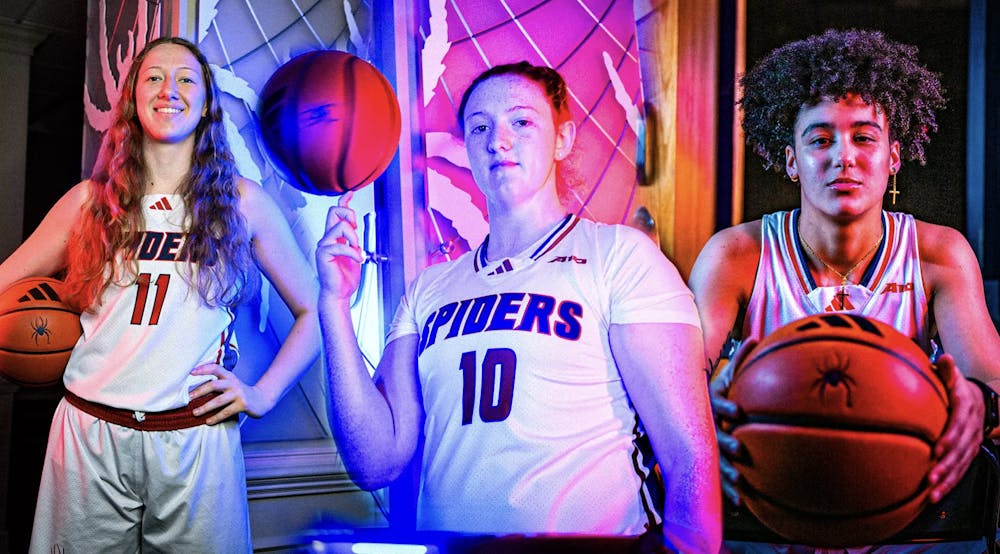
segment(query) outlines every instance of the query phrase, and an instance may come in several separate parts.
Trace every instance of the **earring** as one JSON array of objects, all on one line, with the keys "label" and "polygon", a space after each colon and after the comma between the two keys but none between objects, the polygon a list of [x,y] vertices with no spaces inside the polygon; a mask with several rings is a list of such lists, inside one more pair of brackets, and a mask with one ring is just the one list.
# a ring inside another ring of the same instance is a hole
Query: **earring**
[{"label": "earring", "polygon": [[890,175],[892,175],[892,187],[889,193],[892,197],[892,205],[896,205],[896,196],[900,193],[897,188],[896,177],[898,172],[894,172]]},{"label": "earring", "polygon": [[799,178],[797,174],[792,174],[794,175],[790,175],[789,177],[792,182],[798,182]]}]

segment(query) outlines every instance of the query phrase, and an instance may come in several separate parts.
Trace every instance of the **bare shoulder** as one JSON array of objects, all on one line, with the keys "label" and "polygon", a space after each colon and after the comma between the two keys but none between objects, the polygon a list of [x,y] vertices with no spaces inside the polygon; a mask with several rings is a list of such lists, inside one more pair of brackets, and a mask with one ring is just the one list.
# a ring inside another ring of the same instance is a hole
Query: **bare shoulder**
[{"label": "bare shoulder", "polygon": [[94,185],[90,180],[85,180],[78,183],[72,187],[54,204],[49,213],[54,219],[65,222],[74,222],[79,215],[81,210],[91,202]]},{"label": "bare shoulder", "polygon": [[273,202],[268,193],[263,190],[262,186],[255,182],[239,176],[237,183],[237,188],[240,199],[241,208],[246,209],[247,206],[252,206],[260,202]]},{"label": "bare shoulder", "polygon": [[71,195],[78,198],[88,199],[95,185],[90,179],[86,179],[79,182],[70,189],[67,194]]},{"label": "bare shoulder", "polygon": [[696,268],[715,270],[725,267],[737,273],[751,272],[751,278],[759,262],[761,247],[761,220],[755,220],[733,226],[715,233],[702,249],[695,264]]},{"label": "bare shoulder", "polygon": [[756,220],[737,225],[720,231],[711,237],[698,256],[690,274],[689,283],[698,303],[709,303],[715,298],[728,304],[734,302],[738,305],[745,303],[752,290],[761,253],[761,220]]},{"label": "bare shoulder", "polygon": [[738,249],[743,251],[749,248],[759,251],[761,242],[761,231],[762,221],[758,219],[733,226],[718,232],[710,239],[710,243],[714,242],[718,243],[719,247],[729,250]]},{"label": "bare shoulder", "polygon": [[274,220],[273,218],[281,216],[280,211],[273,197],[256,182],[240,177],[237,184],[239,199],[240,210],[248,225],[251,233],[255,235],[257,230],[268,227]]},{"label": "bare shoulder", "polygon": [[982,290],[981,272],[978,260],[966,238],[958,231],[949,227],[916,220],[920,266],[925,286],[930,294],[939,297],[944,292],[951,290],[962,290],[969,291]]},{"label": "bare shoulder", "polygon": [[78,209],[83,207],[91,201],[93,190],[95,185],[91,180],[86,179],[71,187],[63,197],[70,206]]},{"label": "bare shoulder", "polygon": [[974,254],[968,241],[958,230],[947,226],[935,224],[919,220],[915,220],[919,249],[919,255],[922,267],[933,266],[939,266],[943,269],[960,269],[970,262],[977,263]]}]

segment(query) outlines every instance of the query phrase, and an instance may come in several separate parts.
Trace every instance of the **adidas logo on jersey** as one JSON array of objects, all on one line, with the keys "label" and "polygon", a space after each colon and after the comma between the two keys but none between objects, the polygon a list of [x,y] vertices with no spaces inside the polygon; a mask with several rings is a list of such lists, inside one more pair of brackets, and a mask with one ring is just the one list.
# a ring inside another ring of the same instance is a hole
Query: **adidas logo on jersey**
[{"label": "adidas logo on jersey", "polygon": [[37,286],[27,291],[27,293],[18,299],[18,302],[43,301],[51,300],[49,301],[61,302],[61,299],[55,290],[47,283],[42,283]]},{"label": "adidas logo on jersey", "polygon": [[499,267],[493,271],[487,274],[489,276],[493,276],[502,274],[506,272],[512,271],[514,269],[509,259],[505,259]]},{"label": "adidas logo on jersey", "polygon": [[171,205],[166,197],[161,197],[161,199],[148,207],[152,210],[164,210],[168,211],[173,209]]},{"label": "adidas logo on jersey", "polygon": [[854,310],[856,308],[850,300],[850,296],[845,291],[841,290],[827,306],[825,309],[826,312],[834,312]]},{"label": "adidas logo on jersey", "polygon": [[557,256],[549,261],[548,263],[567,262],[574,262],[578,264],[587,264],[587,259],[583,258],[579,258],[574,255],[569,256]]}]

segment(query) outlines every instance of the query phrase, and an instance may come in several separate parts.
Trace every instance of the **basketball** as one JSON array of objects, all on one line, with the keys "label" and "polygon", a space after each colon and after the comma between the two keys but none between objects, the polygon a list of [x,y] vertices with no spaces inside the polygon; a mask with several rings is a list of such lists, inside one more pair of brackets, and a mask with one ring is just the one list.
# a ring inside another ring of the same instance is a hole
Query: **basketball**
[{"label": "basketball", "polygon": [[741,442],[744,452],[733,462],[741,473],[740,494],[747,508],[761,523],[791,542],[823,547],[865,546],[892,537],[916,517],[924,506],[928,491],[925,477],[933,464],[932,450],[948,419],[948,394],[926,355],[912,340],[882,322],[856,315],[832,313],[810,316],[784,326],[763,340],[737,361],[728,397],[741,407],[741,417],[728,432]]},{"label": "basketball", "polygon": [[395,93],[387,80],[374,66],[351,54],[339,51],[311,51],[295,57],[278,68],[263,87],[258,114],[262,142],[272,164],[288,183],[305,192],[322,195],[338,195],[369,184],[387,168],[398,146],[401,129],[400,109]]},{"label": "basketball", "polygon": [[78,313],[66,306],[61,299],[62,282],[49,278],[32,277],[17,281],[0,294],[0,375],[10,381],[23,386],[50,386],[60,382],[71,352],[82,332]]}]

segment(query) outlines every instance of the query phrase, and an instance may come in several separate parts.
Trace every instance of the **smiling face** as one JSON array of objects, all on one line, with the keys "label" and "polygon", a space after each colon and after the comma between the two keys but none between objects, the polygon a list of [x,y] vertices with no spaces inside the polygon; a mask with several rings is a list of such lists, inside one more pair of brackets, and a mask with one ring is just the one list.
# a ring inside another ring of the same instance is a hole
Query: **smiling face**
[{"label": "smiling face", "polygon": [[890,141],[888,125],[884,111],[864,102],[859,96],[851,94],[836,101],[828,99],[811,106],[804,106],[799,112],[794,129],[794,146],[786,147],[786,170],[789,176],[799,180],[803,209],[813,208],[832,217],[858,215],[874,208],[881,209],[882,199],[891,173],[898,171],[900,163],[900,149],[898,141]]},{"label": "smiling face", "polygon": [[146,139],[166,143],[176,143],[194,140],[194,132],[206,111],[207,85],[198,59],[183,45],[166,43],[157,46],[150,50],[141,63],[135,85],[135,108]]},{"label": "smiling face", "polygon": [[514,206],[527,202],[539,194],[555,194],[555,162],[566,158],[572,145],[573,135],[572,121],[556,125],[553,108],[542,87],[531,79],[513,74],[504,74],[489,78],[479,83],[469,97],[464,113],[463,125],[467,150],[474,179],[491,205],[504,204]]}]

